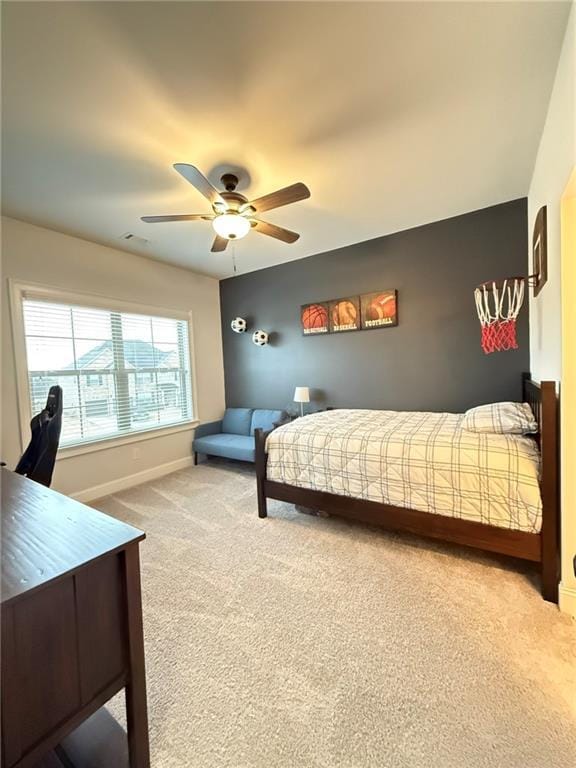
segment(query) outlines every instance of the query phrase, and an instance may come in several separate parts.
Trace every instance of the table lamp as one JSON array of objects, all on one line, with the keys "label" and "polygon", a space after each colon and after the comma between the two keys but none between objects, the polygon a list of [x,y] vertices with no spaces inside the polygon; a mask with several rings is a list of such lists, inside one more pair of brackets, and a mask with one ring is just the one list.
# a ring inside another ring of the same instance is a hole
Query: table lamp
[{"label": "table lamp", "polygon": [[300,403],[301,416],[304,416],[303,404],[310,402],[309,387],[296,387],[294,394],[294,401]]}]

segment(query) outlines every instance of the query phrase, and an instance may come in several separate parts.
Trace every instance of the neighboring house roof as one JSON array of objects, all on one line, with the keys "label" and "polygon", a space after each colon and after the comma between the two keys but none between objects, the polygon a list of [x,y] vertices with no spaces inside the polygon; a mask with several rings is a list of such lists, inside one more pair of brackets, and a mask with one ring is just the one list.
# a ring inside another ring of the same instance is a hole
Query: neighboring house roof
[{"label": "neighboring house roof", "polygon": [[[173,351],[164,351],[145,341],[124,341],[124,358],[126,367],[135,369],[142,368],[164,367],[168,368],[177,365]],[[112,341],[108,340],[98,345],[77,359],[77,367],[82,369],[97,370],[109,369],[113,367],[113,360]],[[73,368],[73,364],[66,367]]]}]

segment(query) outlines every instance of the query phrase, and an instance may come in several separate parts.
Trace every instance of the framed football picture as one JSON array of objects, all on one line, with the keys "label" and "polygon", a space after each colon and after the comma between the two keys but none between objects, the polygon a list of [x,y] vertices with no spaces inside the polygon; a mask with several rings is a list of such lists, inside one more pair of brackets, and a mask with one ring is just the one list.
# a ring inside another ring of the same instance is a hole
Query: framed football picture
[{"label": "framed football picture", "polygon": [[328,302],[316,302],[311,304],[301,305],[301,319],[302,331],[304,335],[312,335],[325,334],[329,332],[329,307]]},{"label": "framed football picture", "polygon": [[363,294],[360,298],[361,329],[370,329],[396,326],[398,323],[398,303],[396,290],[389,290]]},{"label": "framed football picture", "polygon": [[329,314],[330,328],[331,332],[336,333],[354,331],[360,330],[360,303],[358,295],[329,301]]}]

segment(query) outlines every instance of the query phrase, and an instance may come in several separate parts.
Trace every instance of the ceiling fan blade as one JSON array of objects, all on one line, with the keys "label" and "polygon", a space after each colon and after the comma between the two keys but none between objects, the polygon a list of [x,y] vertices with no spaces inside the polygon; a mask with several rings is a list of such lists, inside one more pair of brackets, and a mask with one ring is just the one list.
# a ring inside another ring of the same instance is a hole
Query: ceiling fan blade
[{"label": "ceiling fan blade", "polygon": [[183,221],[206,220],[212,220],[215,216],[208,214],[184,214],[182,215],[173,215],[147,216],[141,217],[141,220],[147,223],[157,223],[166,222]]},{"label": "ceiling fan blade", "polygon": [[225,206],[227,204],[218,191],[202,173],[195,167],[191,165],[183,163],[176,163],[173,167],[178,172],[203,195],[213,204],[219,203]]},{"label": "ceiling fan blade", "polygon": [[280,240],[287,243],[293,243],[297,241],[300,236],[299,234],[283,228],[264,221],[257,221],[253,226],[254,229],[262,234],[264,234]]},{"label": "ceiling fan blade", "polygon": [[292,185],[276,191],[252,201],[247,204],[259,213],[299,201],[310,197],[310,190],[302,183],[296,183]]},{"label": "ceiling fan blade", "polygon": [[216,235],[213,244],[211,248],[211,252],[220,252],[225,250],[228,244],[228,239]]}]

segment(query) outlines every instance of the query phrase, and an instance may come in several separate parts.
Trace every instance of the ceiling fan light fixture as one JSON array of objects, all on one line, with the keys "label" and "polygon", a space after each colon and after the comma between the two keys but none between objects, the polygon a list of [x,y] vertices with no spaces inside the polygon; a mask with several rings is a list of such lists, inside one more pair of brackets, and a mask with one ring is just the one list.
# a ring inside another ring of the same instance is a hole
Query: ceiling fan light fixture
[{"label": "ceiling fan light fixture", "polygon": [[231,240],[240,239],[247,235],[251,228],[249,220],[236,213],[226,213],[215,217],[212,223],[215,232],[221,237]]}]

